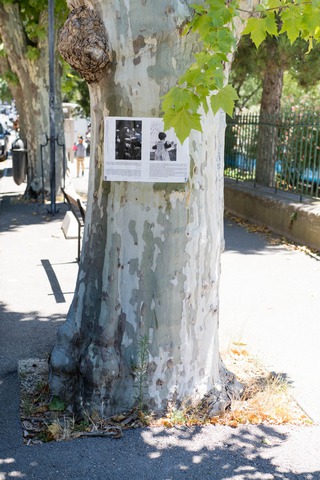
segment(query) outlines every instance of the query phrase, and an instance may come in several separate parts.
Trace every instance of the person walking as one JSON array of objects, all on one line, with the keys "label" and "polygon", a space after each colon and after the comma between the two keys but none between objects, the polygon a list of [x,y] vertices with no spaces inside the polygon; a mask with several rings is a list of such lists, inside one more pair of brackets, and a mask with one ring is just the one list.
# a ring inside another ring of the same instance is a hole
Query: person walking
[{"label": "person walking", "polygon": [[77,167],[77,177],[80,177],[80,170],[81,168],[82,176],[84,176],[84,170],[85,168],[84,163],[84,159],[86,151],[85,147],[83,143],[83,138],[80,134],[78,137],[78,142],[76,145],[77,150],[76,148],[75,154],[77,163],[76,169]]}]

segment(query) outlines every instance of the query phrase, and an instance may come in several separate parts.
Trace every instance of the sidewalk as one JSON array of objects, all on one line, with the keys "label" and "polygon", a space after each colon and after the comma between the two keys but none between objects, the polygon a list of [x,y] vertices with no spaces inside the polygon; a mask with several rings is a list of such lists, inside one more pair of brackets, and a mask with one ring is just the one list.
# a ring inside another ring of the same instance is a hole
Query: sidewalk
[{"label": "sidewalk", "polygon": [[[24,192],[25,186],[17,187],[10,176],[10,161],[0,167],[6,170],[0,181],[0,259],[1,265],[0,298],[0,480],[19,478],[30,480],[185,480],[320,479],[320,427],[291,427],[245,426],[238,428],[207,426],[202,428],[140,429],[125,431],[122,439],[94,438],[45,444],[28,447],[23,445],[19,413],[19,385],[17,371],[18,360],[46,356],[51,350],[58,326],[64,319],[73,296],[78,267],[76,261],[77,239],[64,239],[61,226],[67,208],[63,203],[56,206],[60,209],[53,218],[41,204],[17,202],[17,195]],[[288,374],[295,384],[319,401],[319,359],[317,351],[319,306],[319,263],[298,252],[289,252],[282,247],[269,247],[262,238],[226,221],[226,250],[222,257],[221,302],[220,318],[222,342],[247,337],[249,346],[262,352],[267,362],[274,369]],[[289,294],[291,301],[282,307]],[[304,408],[314,408],[310,403],[305,403]],[[83,190],[83,184],[74,187]]]},{"label": "sidewalk", "polygon": [[232,341],[241,341],[247,344],[248,350],[262,360],[268,369],[284,376],[292,384],[294,397],[307,414],[320,425],[320,323],[319,319],[320,305],[319,287],[320,283],[320,261],[300,251],[287,248],[283,245],[272,245],[264,236],[254,233],[250,233],[242,226],[227,219],[225,223],[225,231],[226,247],[222,257],[220,293],[220,346],[222,350],[227,350]]}]

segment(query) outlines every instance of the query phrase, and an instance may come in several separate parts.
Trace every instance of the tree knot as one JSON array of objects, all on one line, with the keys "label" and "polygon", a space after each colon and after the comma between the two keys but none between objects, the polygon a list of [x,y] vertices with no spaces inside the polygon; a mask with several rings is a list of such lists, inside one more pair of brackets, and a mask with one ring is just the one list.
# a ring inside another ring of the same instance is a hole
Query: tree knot
[{"label": "tree knot", "polygon": [[104,68],[110,63],[112,58],[108,40],[108,36],[103,23],[98,15],[94,10],[82,6],[73,9],[70,13],[66,21],[59,34],[59,51],[63,58],[89,83],[98,82],[102,76]]}]

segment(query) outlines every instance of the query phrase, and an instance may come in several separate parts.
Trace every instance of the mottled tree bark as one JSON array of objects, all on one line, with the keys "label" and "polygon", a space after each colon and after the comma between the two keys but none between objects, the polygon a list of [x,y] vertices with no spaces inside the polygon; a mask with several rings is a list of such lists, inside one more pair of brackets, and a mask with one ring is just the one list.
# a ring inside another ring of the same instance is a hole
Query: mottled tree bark
[{"label": "mottled tree bark", "polygon": [[[99,32],[99,39],[111,55],[111,59],[89,83],[93,134],[86,225],[75,295],[65,323],[59,330],[56,344],[51,355],[50,385],[52,393],[62,398],[78,412],[82,408],[99,411],[102,416],[130,409],[139,401],[156,411],[162,411],[170,404],[207,399],[212,412],[223,410],[230,401],[231,391],[235,388],[234,377],[226,371],[219,357],[218,334],[220,259],[223,242],[223,157],[225,118],[223,113],[202,115],[203,134],[192,132],[190,137],[191,159],[190,180],[185,184],[114,182],[103,182],[103,162],[104,116],[124,116],[157,117],[161,112],[161,98],[191,62],[195,38],[179,36],[180,28],[190,14],[191,1],[165,1],[97,1],[69,2],[75,7],[71,15],[78,15],[78,6],[92,7],[102,20],[106,32]],[[76,36],[88,35],[84,27],[74,31],[73,44],[83,41]],[[93,47],[92,56],[97,54]]]},{"label": "mottled tree bark", "polygon": [[[17,83],[9,82],[9,87],[16,102],[20,120],[20,128],[21,136],[28,151],[28,178],[27,191],[31,188],[36,191],[42,188],[42,169],[40,151],[40,144],[46,142],[46,135],[49,135],[49,67],[48,38],[39,39],[37,44],[39,56],[33,59],[28,58],[27,51],[29,43],[26,37],[19,10],[20,7],[18,3],[0,3],[0,35],[3,42],[9,68],[16,75]],[[60,144],[64,138],[62,105],[61,104],[59,67],[57,54],[56,59],[56,132],[60,134]],[[44,150],[43,161],[44,190],[50,190],[50,160],[49,147]],[[57,147],[56,164],[56,181],[57,189],[61,185],[63,170],[63,159],[62,150]],[[48,21],[46,8],[41,15],[40,22],[47,27]]]}]

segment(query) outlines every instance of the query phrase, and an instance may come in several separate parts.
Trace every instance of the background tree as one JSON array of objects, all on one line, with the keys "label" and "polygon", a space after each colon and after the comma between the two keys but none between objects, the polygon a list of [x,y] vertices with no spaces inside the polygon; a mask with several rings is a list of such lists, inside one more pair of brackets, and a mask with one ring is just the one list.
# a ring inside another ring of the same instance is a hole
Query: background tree
[{"label": "background tree", "polygon": [[[7,82],[2,78],[0,78],[0,98],[2,102],[12,103],[10,102],[13,100],[12,95],[8,86]],[[1,63],[1,58],[0,61]],[[0,69],[1,71],[1,66]]]},{"label": "background tree", "polygon": [[[1,73],[7,81],[13,97],[16,101],[17,108],[20,119],[20,133],[28,149],[28,177],[27,192],[41,188],[40,142],[44,142],[44,134],[49,135],[49,64],[48,41],[48,2],[43,0],[36,0],[30,1],[24,0],[17,2],[2,0],[0,4],[0,36],[3,43],[3,52],[6,62],[1,62]],[[56,132],[63,135],[63,118],[60,93],[60,80],[58,54],[55,60],[56,74]],[[65,0],[56,0],[56,25],[60,25],[67,12]],[[44,172],[45,188],[49,190],[49,176],[50,168],[49,155],[44,155]],[[57,186],[59,186],[62,175],[62,153],[57,150]]]},{"label": "background tree", "polygon": [[63,74],[61,78],[61,86],[62,98],[63,102],[77,103],[79,105],[80,109],[81,116],[85,118],[90,118],[90,97],[87,83],[85,81],[81,76],[64,61],[62,63]]},{"label": "background tree", "polygon": [[[317,43],[309,53],[308,46],[306,42],[299,38],[291,45],[287,38],[280,37],[278,41],[280,51],[280,58],[284,61],[285,69],[282,89],[280,99],[281,103],[280,106],[281,110],[287,110],[298,106],[302,97],[304,100],[301,105],[313,106],[315,109],[318,102],[318,86],[320,82],[320,47]],[[238,96],[236,103],[237,110],[252,109],[260,111],[263,85],[264,78],[266,70],[266,59],[271,56],[267,47],[267,43],[263,41],[258,50],[248,35],[243,35],[240,40],[235,53],[230,74],[230,80],[237,92]]]},{"label": "background tree", "polygon": [[[284,72],[287,67],[288,58],[285,54],[286,49],[281,47],[281,39],[269,35],[263,43],[262,49],[265,51],[265,66],[262,85],[262,92],[260,110],[260,122],[258,136],[256,174],[256,182],[265,186],[273,186],[274,174],[275,163],[277,159],[277,128],[274,124],[280,112],[281,98],[282,93]],[[285,38],[284,43],[289,43]]]},{"label": "background tree", "polygon": [[[320,48],[317,44],[307,55],[308,45],[301,39],[297,39],[292,46],[286,36],[274,37],[268,35],[258,50],[250,38],[246,34],[240,41],[233,63],[231,76],[233,84],[239,94],[238,106],[244,106],[254,98],[259,107],[261,124],[259,130],[257,153],[256,182],[262,185],[271,186],[274,180],[274,165],[277,158],[276,146],[278,133],[275,125],[284,105],[283,95],[284,79],[285,72],[288,72],[287,78],[294,79],[300,88],[300,96],[303,91],[309,90],[320,81],[320,65],[319,54]],[[244,87],[246,83],[250,84]]]}]

